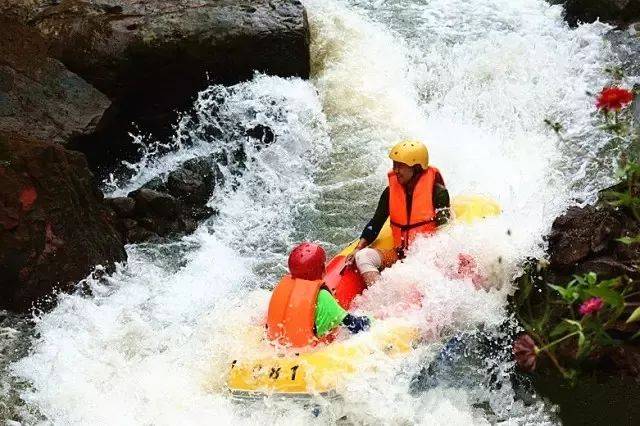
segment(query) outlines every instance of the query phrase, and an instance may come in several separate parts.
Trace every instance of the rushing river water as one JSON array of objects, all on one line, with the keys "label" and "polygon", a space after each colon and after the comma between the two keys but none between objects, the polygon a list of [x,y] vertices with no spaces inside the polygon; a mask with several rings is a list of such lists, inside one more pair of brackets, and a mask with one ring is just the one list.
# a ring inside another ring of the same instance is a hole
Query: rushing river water
[{"label": "rushing river water", "polygon": [[[214,86],[200,93],[192,114],[181,120],[167,155],[149,151],[132,169],[132,178],[107,184],[105,191],[121,195],[190,158],[217,153],[235,159],[222,168],[226,181],[209,203],[219,211],[192,235],[171,244],[128,246],[129,261],[108,278],[86,280],[77,294],[61,296],[57,308],[30,320],[0,316],[0,369],[0,415],[25,424],[178,424],[322,424],[337,421],[347,424],[426,424],[557,423],[556,408],[529,394],[525,399],[513,385],[507,348],[447,364],[437,354],[453,335],[481,329],[498,347],[511,322],[506,311],[512,281],[524,259],[544,255],[544,237],[554,218],[572,203],[592,200],[597,190],[608,183],[611,170],[591,160],[596,154],[612,165],[616,156],[593,123],[591,95],[608,81],[603,69],[618,61],[603,35],[610,29],[602,24],[585,25],[571,31],[561,19],[561,9],[540,0],[498,0],[362,1],[306,0],[312,36],[312,77],[310,81],[256,75],[252,80],[230,88]],[[504,208],[502,216],[474,224],[452,226],[432,238],[418,241],[405,261],[385,271],[380,282],[360,300],[359,309],[379,317],[399,316],[419,327],[425,342],[408,357],[378,365],[377,372],[357,374],[342,388],[339,401],[319,401],[320,413],[290,402],[270,400],[251,405],[233,404],[223,386],[229,359],[247,351],[242,336],[247,327],[264,322],[270,287],[284,271],[286,255],[294,243],[306,239],[319,241],[332,253],[355,237],[372,213],[385,183],[388,147],[404,136],[425,141],[452,194],[481,193],[497,199]],[[489,283],[486,290],[446,273],[462,251],[474,255]],[[258,125],[269,127],[276,137],[272,144],[257,144],[243,134]],[[570,143],[560,143],[544,123],[545,117],[563,122]],[[433,359],[437,370],[429,380],[415,380]],[[416,291],[425,295],[422,305],[409,302]]]}]

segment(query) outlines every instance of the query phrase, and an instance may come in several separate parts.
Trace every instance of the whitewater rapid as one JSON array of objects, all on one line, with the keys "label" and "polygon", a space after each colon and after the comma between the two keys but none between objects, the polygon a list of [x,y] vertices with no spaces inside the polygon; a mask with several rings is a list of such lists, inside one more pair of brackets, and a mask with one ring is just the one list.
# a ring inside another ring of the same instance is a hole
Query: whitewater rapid
[{"label": "whitewater rapid", "polygon": [[[55,310],[36,317],[31,352],[7,367],[13,379],[2,379],[2,388],[18,386],[23,405],[15,408],[24,423],[79,424],[324,424],[338,420],[356,424],[469,424],[554,422],[553,408],[539,401],[527,406],[516,400],[508,382],[509,361],[497,360],[502,389],[489,389],[481,366],[471,365],[467,380],[454,380],[417,393],[410,392],[410,382],[453,335],[481,327],[492,330],[509,320],[506,309],[511,283],[525,258],[544,256],[544,237],[554,218],[571,203],[589,201],[606,182],[610,170],[596,167],[583,153],[598,154],[606,142],[593,123],[590,95],[608,81],[603,69],[616,60],[603,36],[609,28],[596,22],[571,31],[561,19],[560,8],[539,0],[492,0],[372,1],[306,0],[312,39],[312,78],[308,81],[256,75],[252,80],[230,88],[213,86],[199,94],[193,114],[183,117],[172,140],[159,142],[172,150],[164,155],[149,149],[127,178],[108,182],[104,190],[113,195],[124,194],[190,158],[221,153],[232,159],[241,151],[244,159],[221,168],[226,181],[209,202],[218,212],[191,235],[171,244],[128,245],[129,261],[108,277],[84,280],[82,292],[62,296]],[[417,241],[406,260],[383,272],[381,281],[358,301],[358,310],[381,318],[396,315],[420,328],[426,341],[408,358],[379,365],[376,372],[356,375],[340,391],[341,401],[316,401],[322,408],[319,415],[293,403],[270,400],[254,405],[233,404],[223,386],[230,358],[249,351],[243,338],[249,326],[263,324],[271,286],[283,272],[287,253],[299,240],[317,240],[333,253],[358,235],[375,208],[389,165],[387,150],[398,138],[422,139],[430,149],[431,162],[441,170],[451,194],[480,193],[496,199],[503,207],[503,215],[476,224],[451,226],[434,237]],[[460,253],[472,254],[489,282],[478,290],[470,280],[448,274]],[[546,117],[563,122],[568,134],[582,142],[563,145],[543,122]],[[258,125],[272,129],[275,142],[262,146],[244,135]],[[421,305],[406,302],[415,293],[425,295]]]}]

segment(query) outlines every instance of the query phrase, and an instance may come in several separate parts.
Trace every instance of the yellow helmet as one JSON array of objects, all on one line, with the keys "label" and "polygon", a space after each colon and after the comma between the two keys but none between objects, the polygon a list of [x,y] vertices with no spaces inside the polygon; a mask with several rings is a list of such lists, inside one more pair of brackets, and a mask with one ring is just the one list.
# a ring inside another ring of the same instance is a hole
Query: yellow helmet
[{"label": "yellow helmet", "polygon": [[398,143],[390,150],[389,157],[394,161],[406,164],[410,166],[418,164],[425,170],[428,168],[429,160],[427,147],[421,142],[413,140],[405,140]]}]

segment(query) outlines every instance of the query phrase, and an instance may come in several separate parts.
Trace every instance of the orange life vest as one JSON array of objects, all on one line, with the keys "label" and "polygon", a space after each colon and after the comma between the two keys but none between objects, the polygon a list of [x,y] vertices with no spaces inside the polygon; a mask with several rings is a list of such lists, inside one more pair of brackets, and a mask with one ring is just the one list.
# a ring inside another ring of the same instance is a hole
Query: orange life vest
[{"label": "orange life vest", "polygon": [[318,342],[315,332],[315,315],[318,293],[324,286],[323,280],[317,280],[311,281],[294,278],[290,275],[285,275],[273,291],[269,306],[267,320],[267,336],[282,345],[297,347],[302,347]]},{"label": "orange life vest", "polygon": [[404,186],[399,183],[396,174],[392,171],[388,173],[389,187],[389,213],[394,245],[397,250],[405,250],[418,234],[435,232],[437,225],[435,218],[436,214],[433,199],[434,187],[436,183],[445,184],[438,170],[432,166],[422,172],[414,188],[410,205],[408,204],[407,196]]}]

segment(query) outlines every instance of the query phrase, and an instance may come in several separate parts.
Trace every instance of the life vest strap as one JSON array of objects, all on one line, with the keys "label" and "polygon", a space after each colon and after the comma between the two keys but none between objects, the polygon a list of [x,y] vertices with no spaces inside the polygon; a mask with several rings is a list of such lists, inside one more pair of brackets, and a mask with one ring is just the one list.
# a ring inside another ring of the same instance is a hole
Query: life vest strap
[{"label": "life vest strap", "polygon": [[391,225],[399,228],[404,231],[429,224],[435,222],[435,218],[432,218],[428,220],[406,225],[399,224],[393,221],[389,221]]}]

